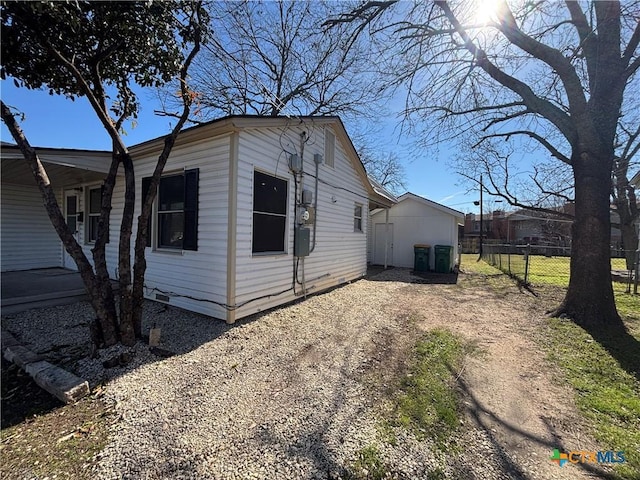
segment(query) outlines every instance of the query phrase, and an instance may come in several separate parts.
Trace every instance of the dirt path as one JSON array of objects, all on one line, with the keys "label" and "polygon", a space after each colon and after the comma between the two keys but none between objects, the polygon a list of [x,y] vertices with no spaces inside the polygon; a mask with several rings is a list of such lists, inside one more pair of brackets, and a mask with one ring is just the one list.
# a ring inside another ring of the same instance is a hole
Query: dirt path
[{"label": "dirt path", "polygon": [[463,435],[463,451],[458,474],[468,479],[500,478],[553,479],[600,478],[601,470],[586,471],[577,465],[568,465],[562,468],[549,460],[555,447],[562,451],[599,449],[589,436],[575,406],[573,391],[557,377],[554,368],[547,363],[541,345],[545,319],[543,308],[530,293],[521,291],[504,276],[492,281],[481,275],[461,274],[457,285],[411,285],[400,290],[401,304],[396,305],[396,311],[410,307],[420,330],[427,331],[437,327],[447,328],[478,346],[478,353],[471,356],[464,366],[459,378],[460,387],[464,393],[467,427]]}]

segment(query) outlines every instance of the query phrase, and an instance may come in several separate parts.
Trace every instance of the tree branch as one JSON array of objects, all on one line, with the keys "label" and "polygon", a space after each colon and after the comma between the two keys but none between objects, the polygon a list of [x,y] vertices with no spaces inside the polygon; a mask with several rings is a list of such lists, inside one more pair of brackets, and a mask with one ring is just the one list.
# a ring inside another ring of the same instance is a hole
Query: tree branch
[{"label": "tree branch", "polygon": [[515,19],[505,0],[502,0],[500,10],[504,13],[500,18],[498,23],[499,29],[512,44],[520,48],[534,57],[550,66],[559,76],[564,86],[571,110],[574,114],[581,115],[587,110],[587,101],[579,78],[571,62],[558,50],[542,43],[527,35],[517,26]]},{"label": "tree branch", "polygon": [[554,124],[572,145],[577,142],[577,132],[573,123],[568,115],[550,102],[538,97],[527,84],[507,74],[494,65],[488,58],[486,52],[474,44],[469,35],[453,13],[445,0],[436,0],[436,4],[441,8],[464,42],[465,48],[474,55],[478,65],[492,78],[499,83],[519,95],[530,110],[541,115]]},{"label": "tree branch", "polygon": [[483,136],[481,140],[473,146],[477,146],[485,140],[491,138],[506,138],[507,140],[514,135],[526,135],[540,143],[543,147],[549,151],[551,155],[566,164],[571,166],[572,163],[570,158],[563,154],[544,138],[537,133],[525,130],[518,131],[514,131],[503,133],[490,134]]}]

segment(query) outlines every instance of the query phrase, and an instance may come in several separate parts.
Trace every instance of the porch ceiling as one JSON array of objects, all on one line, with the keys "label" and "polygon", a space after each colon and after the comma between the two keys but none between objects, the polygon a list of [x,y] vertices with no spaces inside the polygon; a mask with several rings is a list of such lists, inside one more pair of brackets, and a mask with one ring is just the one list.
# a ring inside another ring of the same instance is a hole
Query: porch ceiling
[{"label": "porch ceiling", "polygon": [[[104,179],[106,173],[97,172],[69,166],[54,164],[42,161],[51,183],[54,188],[65,187],[69,187],[83,183],[98,182]],[[11,159],[3,158],[1,166],[1,175],[2,183],[6,183],[22,185],[35,185],[35,181],[32,172],[24,159]]]}]

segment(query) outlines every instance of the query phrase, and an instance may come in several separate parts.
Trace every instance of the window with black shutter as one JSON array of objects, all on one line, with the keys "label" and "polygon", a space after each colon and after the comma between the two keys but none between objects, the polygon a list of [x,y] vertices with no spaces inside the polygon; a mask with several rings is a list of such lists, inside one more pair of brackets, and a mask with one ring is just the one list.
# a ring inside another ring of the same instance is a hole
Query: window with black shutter
[{"label": "window with black shutter", "polygon": [[[158,193],[156,199],[155,215],[150,216],[148,228],[147,246],[152,246],[152,216],[157,223],[156,248],[164,249],[197,250],[198,218],[198,197],[199,169],[193,169],[175,174],[167,174],[160,179]],[[150,178],[142,178],[142,203],[150,187]]]}]

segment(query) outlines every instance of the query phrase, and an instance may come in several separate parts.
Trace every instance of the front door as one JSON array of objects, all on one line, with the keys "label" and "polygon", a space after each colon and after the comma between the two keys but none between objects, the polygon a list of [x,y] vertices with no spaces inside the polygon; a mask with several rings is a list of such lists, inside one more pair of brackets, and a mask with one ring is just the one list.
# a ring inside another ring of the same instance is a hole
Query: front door
[{"label": "front door", "polygon": [[386,230],[387,224],[375,224],[374,241],[375,239],[374,248],[374,264],[383,265],[385,264],[385,236],[386,238],[387,260],[386,264],[389,266],[393,265],[393,223],[388,223],[388,233]]},{"label": "front door", "polygon": [[[69,191],[65,191],[64,198],[64,206],[66,222],[78,242],[79,220],[79,198],[77,192],[73,190]],[[77,270],[77,267],[75,262],[63,247],[63,267],[68,269]]]}]

